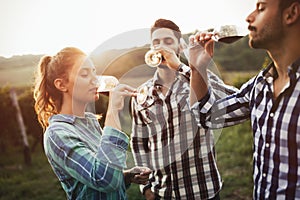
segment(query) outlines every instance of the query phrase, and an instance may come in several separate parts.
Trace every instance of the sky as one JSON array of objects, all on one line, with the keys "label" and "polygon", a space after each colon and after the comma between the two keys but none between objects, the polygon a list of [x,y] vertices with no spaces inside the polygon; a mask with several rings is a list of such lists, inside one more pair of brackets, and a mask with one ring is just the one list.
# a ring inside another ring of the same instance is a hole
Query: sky
[{"label": "sky", "polygon": [[[156,19],[161,18],[169,19],[175,22],[181,29],[182,33],[188,33],[197,30],[205,29],[222,25],[234,24],[240,26],[247,26],[245,19],[250,12],[255,8],[255,0],[185,0],[181,1],[175,0],[96,0],[0,0],[0,56],[6,57],[10,57],[14,55],[37,54],[53,54],[67,46],[75,46],[88,53],[92,52],[98,47],[104,43],[109,43],[115,38],[126,33],[135,35],[137,39],[139,35],[145,43],[145,36],[141,36],[139,30],[144,30],[148,29]],[[126,43],[126,39],[118,40],[118,44]]]}]

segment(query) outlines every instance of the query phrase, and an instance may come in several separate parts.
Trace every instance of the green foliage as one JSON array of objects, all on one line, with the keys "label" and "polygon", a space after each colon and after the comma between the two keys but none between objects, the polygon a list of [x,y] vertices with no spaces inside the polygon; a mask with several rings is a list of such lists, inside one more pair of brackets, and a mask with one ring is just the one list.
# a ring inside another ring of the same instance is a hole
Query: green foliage
[{"label": "green foliage", "polygon": [[261,69],[264,60],[267,55],[265,51],[263,50],[259,50],[250,48],[248,44],[248,37],[246,37],[234,43],[230,44],[216,43],[215,48],[214,60],[218,67],[226,71],[242,71],[257,70]]},{"label": "green foliage", "polygon": [[41,146],[39,146],[32,156],[33,158],[33,162],[31,166],[27,167],[22,164],[22,155],[20,152],[19,148],[16,149],[5,154],[0,154],[0,200],[15,200],[19,199],[28,200],[37,199],[50,200],[54,199],[57,200],[61,200],[66,199],[64,191],[62,189],[58,180],[55,176],[42,150]]},{"label": "green foliage", "polygon": [[248,121],[244,123],[236,126],[230,127],[223,129],[222,133],[218,141],[216,146],[217,156],[217,161],[220,172],[224,182],[223,190],[222,188],[221,192],[221,199],[236,199],[241,200],[252,199],[252,190],[253,186],[252,175],[252,150],[253,138],[252,136],[250,122]]},{"label": "green foliage", "polygon": [[18,137],[17,135],[19,131],[18,126],[16,126],[17,121],[16,120],[16,111],[12,104],[9,93],[11,88],[7,87],[2,87],[4,88],[0,88],[0,111],[1,109],[0,119],[1,123],[0,124],[0,153],[5,152],[6,152],[8,147],[12,145],[18,145],[19,143]]},{"label": "green foliage", "polygon": [[143,195],[141,193],[139,187],[140,186],[136,184],[132,184],[128,190],[127,188],[127,195],[129,200],[141,200],[145,199]]},{"label": "green foliage", "polygon": [[42,144],[43,131],[38,121],[37,116],[34,110],[34,104],[33,93],[31,89],[27,87],[19,97],[19,101],[21,112],[22,110],[23,118],[24,122],[26,126],[26,130],[27,134],[29,134],[31,141],[32,139],[31,145],[32,143],[31,147],[32,151],[34,151],[37,145]]},{"label": "green foliage", "polygon": [[237,76],[233,81],[233,86],[236,86],[234,87],[239,88],[251,78],[251,76]]},{"label": "green foliage", "polygon": [[[5,87],[0,89],[0,108],[2,112],[0,116],[1,123],[0,125],[1,129],[0,136],[0,152],[6,152],[8,148],[15,146],[22,146],[21,142],[21,138],[20,131],[17,121],[16,114],[16,109],[13,107],[9,94],[10,87]],[[25,125],[28,138],[32,150],[34,150],[38,144],[41,144],[42,140],[42,129],[37,120],[37,118],[33,108],[34,103],[32,91],[28,88],[17,88],[18,100],[23,119]]]}]

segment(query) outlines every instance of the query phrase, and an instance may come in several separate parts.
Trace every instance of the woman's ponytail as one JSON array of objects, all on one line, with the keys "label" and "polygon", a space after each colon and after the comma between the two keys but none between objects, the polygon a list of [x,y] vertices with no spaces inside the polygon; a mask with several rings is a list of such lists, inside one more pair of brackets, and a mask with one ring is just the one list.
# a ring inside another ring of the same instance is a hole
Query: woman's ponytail
[{"label": "woman's ponytail", "polygon": [[35,104],[34,106],[36,114],[37,112],[38,119],[40,123],[44,129],[48,126],[48,120],[51,115],[56,113],[55,108],[55,107],[51,101],[49,94],[47,90],[48,79],[49,63],[51,62],[52,58],[51,56],[45,56],[43,57],[42,57],[38,66],[37,74],[36,75],[34,93]]}]

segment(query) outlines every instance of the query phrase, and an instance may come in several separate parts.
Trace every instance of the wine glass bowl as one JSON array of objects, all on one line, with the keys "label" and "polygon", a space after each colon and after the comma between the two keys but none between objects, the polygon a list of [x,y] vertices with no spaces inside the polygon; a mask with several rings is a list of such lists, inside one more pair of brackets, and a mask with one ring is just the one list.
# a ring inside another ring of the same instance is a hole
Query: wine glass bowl
[{"label": "wine glass bowl", "polygon": [[[247,27],[245,27],[234,25],[223,25],[217,28],[213,28],[207,29],[203,31],[200,31],[200,33],[208,33],[212,34],[212,40],[214,40],[216,42],[226,43],[229,44],[235,42],[248,34],[248,30]],[[192,48],[196,48],[200,46],[198,45],[202,45],[198,42],[195,42],[195,43],[191,45],[191,44],[188,45],[185,41],[185,40],[181,38],[180,42],[183,48],[183,53],[188,62],[189,62],[189,50]]]},{"label": "wine glass bowl", "polygon": [[[97,92],[106,95],[108,95],[110,91],[114,89],[119,83],[119,81],[116,77],[109,75],[98,75],[97,77],[97,81],[98,87]],[[145,86],[140,88],[139,88],[136,95],[137,95],[137,101],[139,104],[143,104],[146,100],[149,92],[148,88]]]},{"label": "wine glass bowl", "polygon": [[156,67],[160,65],[162,61],[162,54],[159,52],[153,49],[150,49],[147,53],[146,51],[145,58],[145,62],[148,66],[152,67]]},{"label": "wine glass bowl", "polygon": [[119,83],[118,79],[116,77],[108,75],[99,75],[98,77],[97,75],[98,87],[97,92],[102,93],[108,92],[115,88]]},{"label": "wine glass bowl", "polygon": [[137,100],[138,104],[142,104],[146,101],[149,91],[148,92],[148,87],[146,86],[139,88],[137,92]]},{"label": "wine glass bowl", "polygon": [[209,29],[208,32],[213,32],[213,37],[211,38],[217,42],[228,43],[232,43],[242,38],[247,35],[249,29],[235,25],[223,25],[216,29]]}]

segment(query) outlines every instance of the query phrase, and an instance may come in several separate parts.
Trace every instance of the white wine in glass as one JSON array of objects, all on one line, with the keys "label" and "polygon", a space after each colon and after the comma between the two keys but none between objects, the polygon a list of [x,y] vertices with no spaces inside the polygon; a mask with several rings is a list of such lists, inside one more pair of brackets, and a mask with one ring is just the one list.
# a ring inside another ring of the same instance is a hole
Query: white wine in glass
[{"label": "white wine in glass", "polygon": [[[98,77],[97,75],[98,84],[99,88],[98,86],[97,92],[101,93],[105,95],[108,95],[110,91],[114,89],[119,83],[119,81],[116,77],[109,75],[99,75]],[[149,92],[147,87],[146,86],[141,88],[137,91],[137,101],[139,104],[143,104],[145,102]]]},{"label": "white wine in glass", "polygon": [[116,77],[108,75],[99,75],[98,77],[97,75],[98,84],[99,86],[97,92],[102,93],[107,93],[116,87],[119,83],[118,79]]},{"label": "white wine in glass", "polygon": [[142,104],[146,101],[149,91],[147,86],[145,86],[140,88],[139,88],[137,92],[137,100],[138,104]]},{"label": "white wine in glass", "polygon": [[146,51],[145,58],[145,62],[148,66],[152,67],[156,67],[160,65],[162,61],[163,57],[161,56],[163,55],[154,49],[152,47],[147,53]]}]

